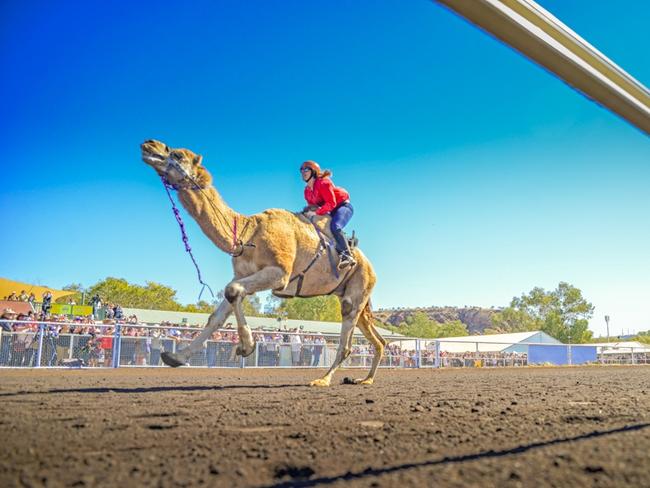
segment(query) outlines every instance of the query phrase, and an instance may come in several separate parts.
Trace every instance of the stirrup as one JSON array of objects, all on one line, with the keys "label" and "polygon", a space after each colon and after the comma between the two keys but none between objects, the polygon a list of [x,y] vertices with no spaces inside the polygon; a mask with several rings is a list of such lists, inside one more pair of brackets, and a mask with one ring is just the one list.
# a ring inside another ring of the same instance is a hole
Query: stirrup
[{"label": "stirrup", "polygon": [[352,255],[351,254],[343,253],[345,254],[341,254],[339,258],[339,262],[337,267],[339,270],[356,265],[356,261]]}]

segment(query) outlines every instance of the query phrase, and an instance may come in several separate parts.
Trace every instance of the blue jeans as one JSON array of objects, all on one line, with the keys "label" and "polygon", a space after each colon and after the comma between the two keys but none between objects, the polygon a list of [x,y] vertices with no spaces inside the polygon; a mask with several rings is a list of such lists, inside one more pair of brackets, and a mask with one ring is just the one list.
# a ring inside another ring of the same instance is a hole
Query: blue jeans
[{"label": "blue jeans", "polygon": [[343,232],[343,229],[348,223],[352,217],[354,212],[352,205],[349,203],[345,203],[334,210],[330,213],[331,217],[330,228],[336,242],[336,249],[339,254],[343,252],[349,252],[347,240]]}]

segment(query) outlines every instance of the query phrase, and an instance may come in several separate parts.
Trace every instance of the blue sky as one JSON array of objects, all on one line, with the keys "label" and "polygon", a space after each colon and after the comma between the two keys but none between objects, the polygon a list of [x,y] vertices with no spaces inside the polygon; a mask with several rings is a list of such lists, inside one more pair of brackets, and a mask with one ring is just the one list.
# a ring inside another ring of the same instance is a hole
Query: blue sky
[{"label": "blue sky", "polygon": [[[248,215],[270,207],[302,208],[302,184],[297,169],[301,161],[312,158],[333,171],[335,182],[350,191],[356,212],[352,223],[380,278],[373,299],[375,307],[443,305],[501,306],[537,285],[549,289],[564,280],[580,288],[597,309],[590,327],[598,334],[605,330],[603,315],[610,314],[612,331],[650,329],[649,197],[650,147],[647,137],[507,47],[431,2],[209,2],[7,2],[0,7],[0,142],[4,180],[0,201],[6,229],[0,244],[0,276],[57,287],[76,281],[88,285],[107,276],[121,276],[133,282],[158,281],[176,288],[181,302],[194,302],[200,289],[159,179],[139,158],[139,142],[151,137],[201,153],[218,189],[233,208]],[[650,64],[646,51],[650,3],[638,0],[621,0],[614,9],[605,2],[547,0],[541,4],[644,84],[650,81]],[[191,242],[206,280],[218,289],[230,279],[229,258],[216,249],[186,215]]]}]

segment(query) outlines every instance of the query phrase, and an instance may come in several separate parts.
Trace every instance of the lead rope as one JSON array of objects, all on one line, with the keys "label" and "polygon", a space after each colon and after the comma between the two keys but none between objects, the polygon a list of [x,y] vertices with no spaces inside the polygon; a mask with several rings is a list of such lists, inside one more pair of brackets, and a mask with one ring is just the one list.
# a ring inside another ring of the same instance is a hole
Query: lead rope
[{"label": "lead rope", "polygon": [[173,212],[181,231],[182,240],[185,246],[185,250],[189,254],[196,269],[199,283],[203,285],[196,301],[200,301],[203,292],[207,287],[214,301],[215,297],[214,294],[209,285],[203,281],[199,267],[193,255],[181,216],[169,189],[174,187],[168,182],[164,176],[160,176],[165,188],[167,195],[171,203]]}]

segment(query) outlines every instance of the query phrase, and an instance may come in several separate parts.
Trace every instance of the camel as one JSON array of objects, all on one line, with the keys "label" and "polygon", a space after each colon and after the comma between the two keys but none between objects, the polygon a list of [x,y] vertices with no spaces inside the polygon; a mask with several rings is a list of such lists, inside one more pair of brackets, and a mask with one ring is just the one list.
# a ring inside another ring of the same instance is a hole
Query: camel
[{"label": "camel", "polygon": [[243,315],[242,300],[248,295],[269,289],[277,297],[310,297],[333,294],[339,298],[343,318],[339,345],[335,360],[324,376],[311,382],[311,386],[329,386],[334,374],[344,360],[350,355],[354,328],[358,327],[374,348],[374,357],[367,377],[353,380],[354,384],[372,385],[386,342],[375,328],[370,303],[370,296],[376,281],[376,275],[370,262],[357,247],[353,250],[356,265],[336,277],[321,245],[321,238],[315,228],[332,241],[328,223],[330,216],[314,217],[310,221],[303,214],[281,209],[269,209],[251,216],[239,214],[228,206],[212,184],[212,176],[202,164],[202,157],[187,149],[175,149],[155,140],[147,140],[141,146],[143,161],[154,169],[177,193],[179,201],[199,225],[204,233],[220,250],[231,255],[234,277],[224,288],[224,298],[211,315],[204,329],[187,347],[175,353],[163,353],[162,358],[166,365],[176,367],[187,363],[192,353],[198,351],[213,332],[222,326],[229,315],[234,312],[239,336],[238,354],[246,358],[255,351],[255,341]]}]

